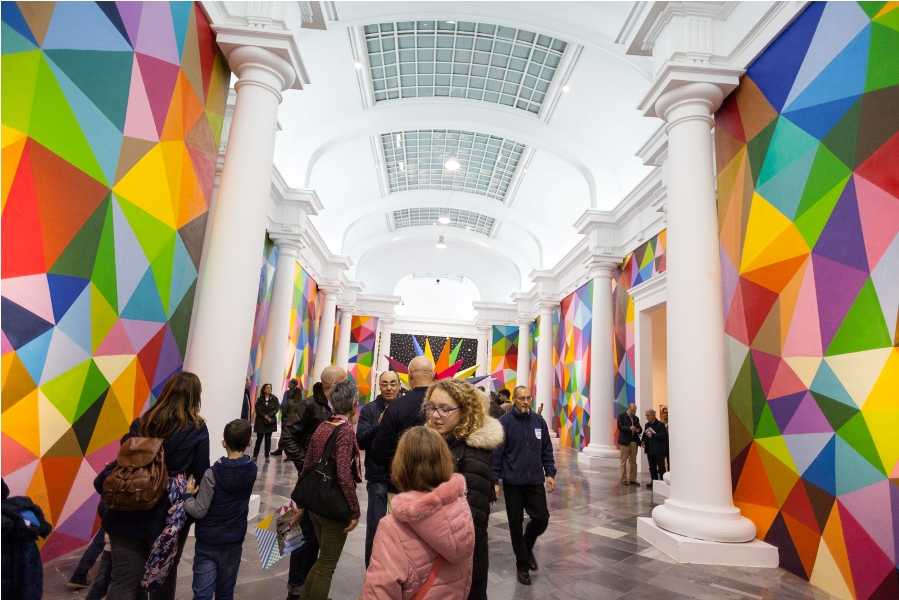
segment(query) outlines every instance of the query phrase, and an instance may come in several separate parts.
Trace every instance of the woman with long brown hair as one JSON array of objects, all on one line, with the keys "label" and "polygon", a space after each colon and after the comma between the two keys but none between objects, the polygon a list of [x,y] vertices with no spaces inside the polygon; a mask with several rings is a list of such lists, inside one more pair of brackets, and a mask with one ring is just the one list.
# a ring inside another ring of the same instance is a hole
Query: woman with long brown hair
[{"label": "woman with long brown hair", "polygon": [[[199,481],[209,466],[209,436],[207,427],[199,413],[201,404],[201,385],[197,375],[187,372],[175,373],[166,383],[158,399],[144,414],[133,422],[122,442],[132,437],[156,438],[162,439],[166,467],[170,480],[181,476]],[[103,523],[111,542],[112,573],[108,597],[125,600],[142,597],[141,582],[144,576],[146,563],[155,542],[166,526],[166,518],[170,507],[169,494],[164,494],[157,504],[149,510],[107,510]],[[174,599],[178,563],[190,525],[186,522],[179,532],[172,565],[164,582],[156,589],[150,589],[149,598],[154,599]],[[96,478],[95,485],[98,492],[103,493],[103,483],[116,463],[112,463]]]}]

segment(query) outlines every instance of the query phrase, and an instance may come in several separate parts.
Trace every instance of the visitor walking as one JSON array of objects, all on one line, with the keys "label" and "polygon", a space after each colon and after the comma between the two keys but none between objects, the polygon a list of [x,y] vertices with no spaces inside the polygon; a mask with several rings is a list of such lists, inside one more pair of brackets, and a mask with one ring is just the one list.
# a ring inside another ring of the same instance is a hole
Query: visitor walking
[{"label": "visitor walking", "polygon": [[288,388],[284,393],[281,401],[280,410],[281,415],[280,432],[277,448],[272,454],[278,456],[283,454],[289,426],[296,422],[298,410],[302,400],[302,395],[303,391],[296,378],[291,378],[288,384]]}]

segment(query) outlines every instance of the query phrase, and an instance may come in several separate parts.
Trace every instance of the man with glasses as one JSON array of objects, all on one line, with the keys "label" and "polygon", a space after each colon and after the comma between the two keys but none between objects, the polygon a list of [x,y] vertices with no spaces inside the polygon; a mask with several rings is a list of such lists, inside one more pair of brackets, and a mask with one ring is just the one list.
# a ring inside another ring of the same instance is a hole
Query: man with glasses
[{"label": "man with glasses", "polygon": [[[411,360],[408,366],[411,391],[389,404],[383,413],[366,459],[369,454],[374,462],[389,471],[400,436],[408,428],[424,424],[425,420],[422,410],[422,403],[428,387],[435,379],[434,366],[433,362],[425,356],[419,356]],[[395,491],[391,483],[391,492]]]},{"label": "man with glasses", "polygon": [[378,378],[380,393],[374,400],[361,408],[357,431],[357,439],[359,447],[366,452],[365,463],[365,471],[367,482],[368,500],[365,547],[365,564],[367,569],[370,559],[375,535],[379,522],[386,514],[387,510],[390,476],[389,469],[375,462],[370,455],[371,446],[384,412],[390,404],[396,400],[400,389],[400,382],[397,373],[393,371],[383,371]]},{"label": "man with glasses", "polygon": [[[514,392],[512,409],[500,419],[505,435],[505,442],[493,452],[493,474],[502,484],[512,544],[515,555],[518,581],[524,585],[531,585],[529,571],[535,571],[538,567],[533,550],[537,538],[547,529],[549,517],[546,492],[554,492],[556,470],[548,426],[541,415],[531,411],[532,396],[526,386],[517,386]],[[525,511],[530,520],[523,533],[523,517]]]}]

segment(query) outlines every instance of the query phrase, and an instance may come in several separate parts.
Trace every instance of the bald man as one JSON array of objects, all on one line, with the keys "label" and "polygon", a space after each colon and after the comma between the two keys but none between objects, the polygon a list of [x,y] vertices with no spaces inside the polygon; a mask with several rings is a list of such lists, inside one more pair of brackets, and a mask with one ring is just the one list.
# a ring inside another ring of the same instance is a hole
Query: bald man
[{"label": "bald man", "polygon": [[373,441],[370,452],[374,462],[389,470],[400,437],[405,430],[411,427],[424,424],[424,418],[421,407],[427,387],[435,380],[434,363],[426,357],[420,356],[413,359],[409,364],[409,379],[412,390],[389,405],[384,412]]}]

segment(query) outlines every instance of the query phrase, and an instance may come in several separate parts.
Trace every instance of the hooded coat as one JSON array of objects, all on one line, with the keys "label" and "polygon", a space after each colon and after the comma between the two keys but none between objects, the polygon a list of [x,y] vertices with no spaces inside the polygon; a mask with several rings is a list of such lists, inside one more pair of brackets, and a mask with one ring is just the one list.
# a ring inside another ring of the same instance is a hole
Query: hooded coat
[{"label": "hooded coat", "polygon": [[460,475],[454,474],[451,479],[429,492],[407,492],[396,495],[392,501],[392,511],[379,522],[370,564],[367,571],[361,596],[362,600],[409,600],[428,579],[435,561],[440,559],[435,580],[425,598],[432,600],[461,600],[467,597],[471,581],[474,529],[470,510],[465,497],[465,479]]},{"label": "hooded coat", "polygon": [[487,531],[491,503],[495,501],[495,478],[491,467],[493,450],[504,443],[504,430],[499,421],[489,416],[485,419],[483,426],[473,432],[465,439],[450,437],[447,442],[454,458],[456,472],[464,476],[466,481],[467,497],[475,528],[475,541],[472,582],[469,600],[485,600],[489,566],[488,536]]}]

